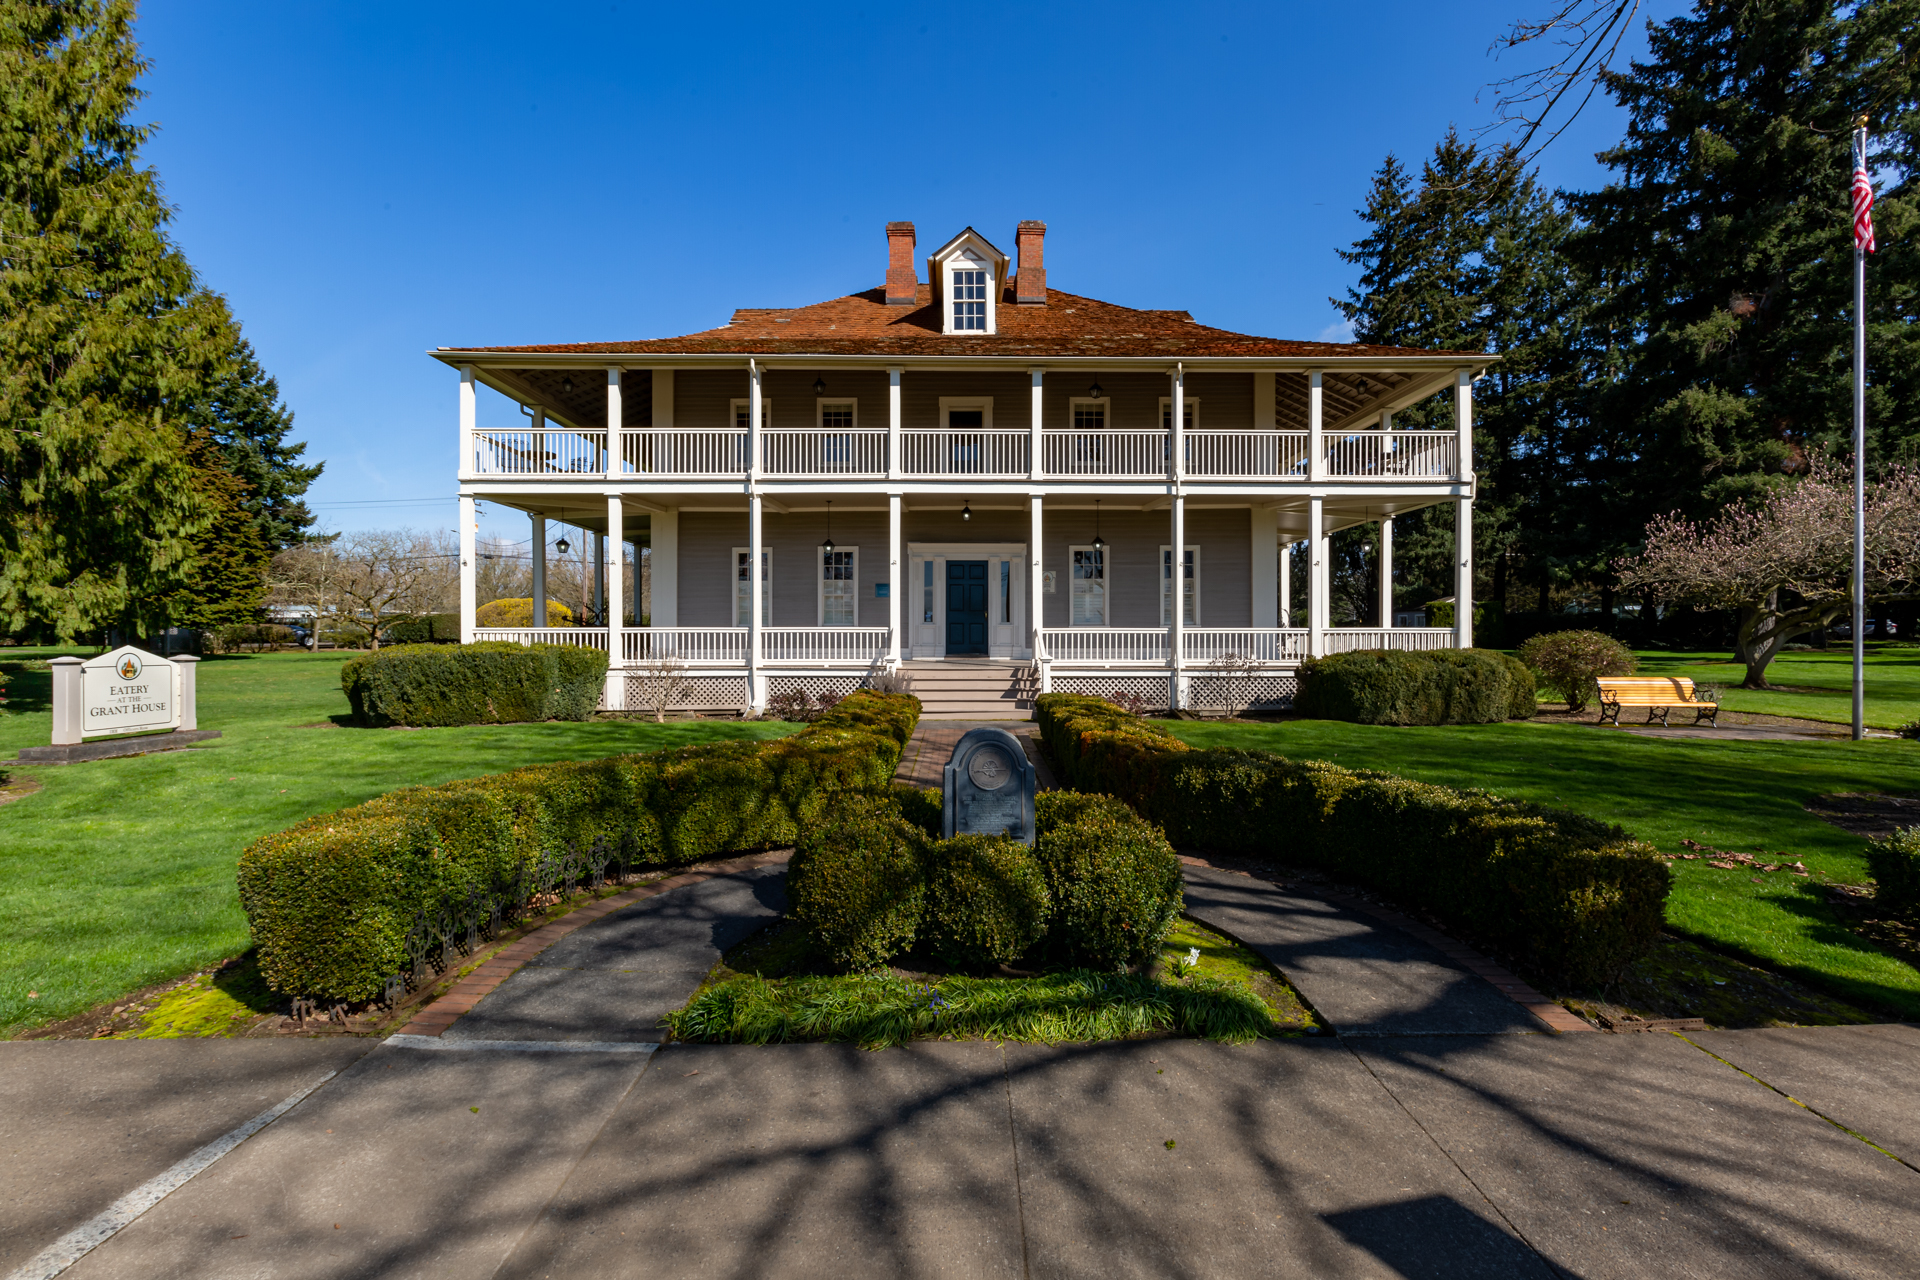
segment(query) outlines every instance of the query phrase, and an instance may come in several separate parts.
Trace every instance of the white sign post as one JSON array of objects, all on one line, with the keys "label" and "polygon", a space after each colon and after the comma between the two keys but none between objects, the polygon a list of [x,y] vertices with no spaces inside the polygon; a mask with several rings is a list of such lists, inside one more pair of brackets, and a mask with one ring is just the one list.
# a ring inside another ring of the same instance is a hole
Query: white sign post
[{"label": "white sign post", "polygon": [[63,656],[48,661],[53,675],[52,748],[27,748],[20,753],[21,760],[73,760],[167,749],[218,736],[218,732],[198,730],[196,700],[197,657],[187,656],[166,659],[129,645],[87,661]]}]

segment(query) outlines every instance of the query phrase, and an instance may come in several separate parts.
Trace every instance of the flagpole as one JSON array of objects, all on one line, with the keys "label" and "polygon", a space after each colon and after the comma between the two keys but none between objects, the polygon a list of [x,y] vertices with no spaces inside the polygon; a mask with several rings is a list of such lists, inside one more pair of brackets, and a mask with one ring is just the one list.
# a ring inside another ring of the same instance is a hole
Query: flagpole
[{"label": "flagpole", "polygon": [[[1865,528],[1864,505],[1865,483],[1865,412],[1866,336],[1865,273],[1866,249],[1856,232],[1854,239],[1854,316],[1853,407],[1854,501],[1852,609],[1852,739],[1864,739],[1864,636],[1866,620],[1865,599]],[[1854,141],[1856,149],[1856,169],[1865,169],[1867,140],[1866,118],[1862,116],[1856,123]]]}]

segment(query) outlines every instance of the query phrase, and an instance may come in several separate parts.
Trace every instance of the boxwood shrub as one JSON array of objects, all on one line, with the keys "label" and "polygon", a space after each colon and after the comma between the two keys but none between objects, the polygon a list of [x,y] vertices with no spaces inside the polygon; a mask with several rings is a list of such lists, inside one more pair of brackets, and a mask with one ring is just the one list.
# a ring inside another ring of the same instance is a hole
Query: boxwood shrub
[{"label": "boxwood shrub", "polygon": [[613,849],[634,866],[664,865],[791,843],[858,794],[885,793],[920,710],[917,698],[861,691],[849,696],[833,714],[794,736],[769,742],[722,744],[537,766],[430,787],[404,789],[257,840],[242,852],[238,872],[240,895],[267,980],[277,991],[343,1000],[372,998],[405,963],[405,940],[416,914],[475,888],[502,894],[521,864],[569,847]]},{"label": "boxwood shrub", "polygon": [[1048,928],[1050,900],[1046,881],[1032,851],[1024,843],[999,836],[971,834],[929,843],[925,856],[926,914],[923,930],[930,949],[939,960],[957,968],[1006,963],[1023,955],[1038,942]]},{"label": "boxwood shrub", "polygon": [[922,854],[925,832],[904,817],[897,802],[885,797],[844,797],[825,818],[803,830],[790,863],[787,891],[791,915],[805,926],[816,947],[834,965],[861,970],[874,968],[915,944],[921,924],[925,894]]},{"label": "boxwood shrub", "polygon": [[1156,955],[1183,904],[1183,879],[1178,858],[1162,831],[1139,818],[1126,804],[1107,796],[1051,791],[1036,796],[1036,859],[1045,877],[1052,903],[1045,943],[1048,954],[1096,968],[1113,969],[1146,961]]},{"label": "boxwood shrub", "polygon": [[1374,724],[1429,725],[1496,722],[1533,716],[1536,709],[1535,676],[1526,665],[1490,649],[1420,651],[1361,650],[1305,661],[1300,670],[1300,688],[1292,708],[1306,717]]},{"label": "boxwood shrub", "polygon": [[554,720],[585,720],[592,715],[603,693],[608,656],[591,647],[498,642],[454,646],[417,644],[388,647],[346,661],[340,677],[357,723],[370,726],[406,725],[419,727]]},{"label": "boxwood shrub", "polygon": [[1869,843],[1867,853],[1868,872],[1876,883],[1876,904],[1890,914],[1912,920],[1920,920],[1920,827],[1908,827]]},{"label": "boxwood shrub", "polygon": [[1672,875],[1653,848],[1614,826],[1562,809],[1510,801],[1483,791],[1464,791],[1262,751],[1197,750],[1100,699],[1049,693],[1037,701],[1042,731],[1055,763],[1078,789],[1117,796],[1162,828],[1175,846],[1264,856],[1320,867],[1427,908],[1470,936],[1528,958],[1550,974],[1581,985],[1603,982],[1653,943],[1661,926]]}]

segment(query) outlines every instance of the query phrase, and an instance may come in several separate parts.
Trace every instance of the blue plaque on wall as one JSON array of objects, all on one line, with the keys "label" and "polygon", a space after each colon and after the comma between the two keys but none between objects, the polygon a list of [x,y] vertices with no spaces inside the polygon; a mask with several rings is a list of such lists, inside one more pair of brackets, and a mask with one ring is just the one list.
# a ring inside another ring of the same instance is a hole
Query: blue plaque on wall
[{"label": "blue plaque on wall", "polygon": [[890,584],[886,582],[877,582],[875,585],[875,598],[890,598]]}]

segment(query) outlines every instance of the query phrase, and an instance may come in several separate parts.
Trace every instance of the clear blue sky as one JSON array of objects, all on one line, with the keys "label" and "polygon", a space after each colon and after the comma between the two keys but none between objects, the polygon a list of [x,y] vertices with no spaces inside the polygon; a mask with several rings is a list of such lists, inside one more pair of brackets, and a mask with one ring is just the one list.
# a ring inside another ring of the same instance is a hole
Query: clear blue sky
[{"label": "clear blue sky", "polygon": [[[138,31],[151,66],[143,115],[161,128],[145,152],[178,212],[175,234],[208,286],[226,293],[326,472],[309,496],[328,528],[452,527],[457,375],[424,354],[430,347],[647,338],[716,326],[737,306],[792,306],[881,284],[886,220],[914,220],[924,249],[971,223],[1010,252],[1017,219],[1045,219],[1050,284],[1125,305],[1188,309],[1204,323],[1274,337],[1342,336],[1330,303],[1353,279],[1334,251],[1354,240],[1368,177],[1390,150],[1416,163],[1452,123],[1470,131],[1490,117],[1488,83],[1519,64],[1494,62],[1487,49],[1515,16],[1535,16],[1546,0],[1236,5],[785,5],[503,4],[293,5],[197,1],[148,5]],[[1592,153],[1619,136],[1620,114],[1600,100],[1541,162],[1548,183],[1580,187],[1600,180]],[[517,421],[514,405],[486,392],[481,422]],[[520,540],[527,526],[517,517],[484,526]]]}]

